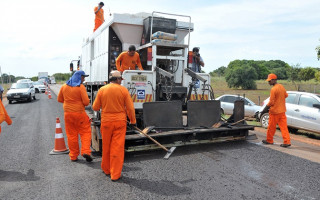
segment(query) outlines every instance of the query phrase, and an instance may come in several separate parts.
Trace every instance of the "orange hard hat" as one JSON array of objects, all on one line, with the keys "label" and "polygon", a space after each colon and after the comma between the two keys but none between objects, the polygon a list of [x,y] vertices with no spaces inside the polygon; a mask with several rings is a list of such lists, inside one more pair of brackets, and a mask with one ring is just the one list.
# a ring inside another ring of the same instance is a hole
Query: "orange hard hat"
[{"label": "orange hard hat", "polygon": [[267,79],[265,80],[267,81],[274,80],[272,79],[277,79],[277,76],[275,74],[271,73],[272,74],[269,74]]}]

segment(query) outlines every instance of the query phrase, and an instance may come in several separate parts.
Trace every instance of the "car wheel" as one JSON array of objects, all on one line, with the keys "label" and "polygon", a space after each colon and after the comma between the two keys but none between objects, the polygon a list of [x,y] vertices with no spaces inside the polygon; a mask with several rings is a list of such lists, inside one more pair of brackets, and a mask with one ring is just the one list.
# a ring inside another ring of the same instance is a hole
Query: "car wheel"
[{"label": "car wheel", "polygon": [[31,102],[32,100],[32,98],[31,93],[28,98],[28,102]]},{"label": "car wheel", "polygon": [[224,115],[224,111],[221,107],[221,115]]},{"label": "car wheel", "polygon": [[33,100],[36,100],[36,95],[34,95],[33,98]]},{"label": "car wheel", "polygon": [[294,128],[288,128],[289,132],[292,133],[297,133],[298,129]]},{"label": "car wheel", "polygon": [[262,115],[260,119],[261,127],[266,128],[268,127],[269,115],[270,114],[266,113]]},{"label": "car wheel", "polygon": [[9,104],[12,104],[12,100],[9,100]]}]

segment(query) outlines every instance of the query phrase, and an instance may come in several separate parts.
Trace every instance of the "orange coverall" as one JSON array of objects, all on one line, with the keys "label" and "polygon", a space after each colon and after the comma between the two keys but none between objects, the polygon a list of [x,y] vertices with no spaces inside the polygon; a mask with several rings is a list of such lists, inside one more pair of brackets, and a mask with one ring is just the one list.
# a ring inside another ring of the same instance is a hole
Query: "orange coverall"
[{"label": "orange coverall", "polygon": [[6,110],[0,98],[0,134],[1,132],[1,124],[3,121],[7,121],[5,122],[9,125],[13,124],[12,123],[12,121],[9,115],[8,115]]},{"label": "orange coverall", "polygon": [[[101,8],[95,15],[95,26],[93,32],[101,26],[104,21],[104,10]],[[94,9],[94,13],[98,10],[98,6],[97,5]]]},{"label": "orange coverall", "polygon": [[136,122],[134,105],[127,88],[115,83],[111,83],[107,85],[102,87],[98,92],[92,108],[96,111],[100,110],[102,107],[101,114],[101,120],[102,146],[103,151],[102,156],[101,168],[105,174],[111,174],[111,179],[116,180],[120,178],[124,160],[124,150],[126,130],[126,126],[127,116],[129,117],[131,125],[136,123]]},{"label": "orange coverall", "polygon": [[270,107],[269,112],[269,123],[267,131],[267,142],[272,143],[273,143],[273,137],[275,133],[276,129],[276,128],[277,123],[281,131],[284,142],[284,144],[291,144],[290,141],[290,137],[289,132],[287,126],[287,118],[285,114],[286,110],[285,100],[288,96],[288,95],[285,89],[282,85],[277,83],[272,88],[270,94],[270,99],[268,104],[266,105]]},{"label": "orange coverall", "polygon": [[72,87],[68,85],[64,84],[61,88],[58,95],[58,102],[63,103],[64,114],[66,133],[68,140],[68,144],[70,151],[69,155],[71,160],[76,160],[79,154],[78,134],[80,134],[81,144],[82,144],[81,149],[81,155],[85,154],[90,155],[91,153],[90,147],[91,143],[91,125],[90,120],[85,111],[85,106],[89,105],[89,100],[86,89],[82,84],[78,87]]},{"label": "orange coverall", "polygon": [[128,55],[128,51],[125,52],[123,52],[117,57],[116,62],[116,67],[118,71],[122,72],[126,70],[135,70],[137,65],[140,70],[143,70],[143,67],[142,67],[139,55],[136,51],[133,57]]}]

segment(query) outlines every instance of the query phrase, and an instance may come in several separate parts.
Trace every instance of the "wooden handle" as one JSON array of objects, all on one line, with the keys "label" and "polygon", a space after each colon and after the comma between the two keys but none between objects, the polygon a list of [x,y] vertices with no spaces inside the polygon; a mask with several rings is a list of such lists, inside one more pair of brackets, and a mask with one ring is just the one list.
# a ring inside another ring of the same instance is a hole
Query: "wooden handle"
[{"label": "wooden handle", "polygon": [[242,119],[238,121],[231,124],[229,125],[234,125],[239,123],[245,120],[249,119],[250,118],[246,118]]},{"label": "wooden handle", "polygon": [[138,128],[135,126],[133,126],[134,128],[145,136],[147,137],[159,146],[163,149],[168,152],[169,150],[165,147],[162,145],[157,141],[147,134],[146,134]]}]

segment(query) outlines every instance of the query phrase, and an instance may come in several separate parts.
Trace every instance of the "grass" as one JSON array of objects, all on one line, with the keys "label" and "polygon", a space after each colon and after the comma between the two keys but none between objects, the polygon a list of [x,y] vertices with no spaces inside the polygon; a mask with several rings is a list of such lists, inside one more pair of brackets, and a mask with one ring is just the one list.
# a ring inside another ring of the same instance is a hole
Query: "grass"
[{"label": "grass", "polygon": [[12,84],[11,83],[9,84],[3,84],[2,86],[4,89],[3,95],[5,95],[10,87],[11,87]]},{"label": "grass", "polygon": [[[264,100],[269,97],[270,93],[271,86],[264,80],[260,80],[256,81],[257,86],[257,90],[248,90],[229,88],[226,82],[224,77],[211,77],[211,85],[212,85],[215,96],[216,97],[218,97],[225,94],[231,94],[244,96],[248,98],[258,105],[261,105]],[[289,91],[295,91],[299,89],[301,91],[320,93],[320,83],[316,82],[312,80],[305,82],[299,82],[294,84],[291,82],[284,80],[279,80],[278,83],[282,84],[288,92]]]}]

